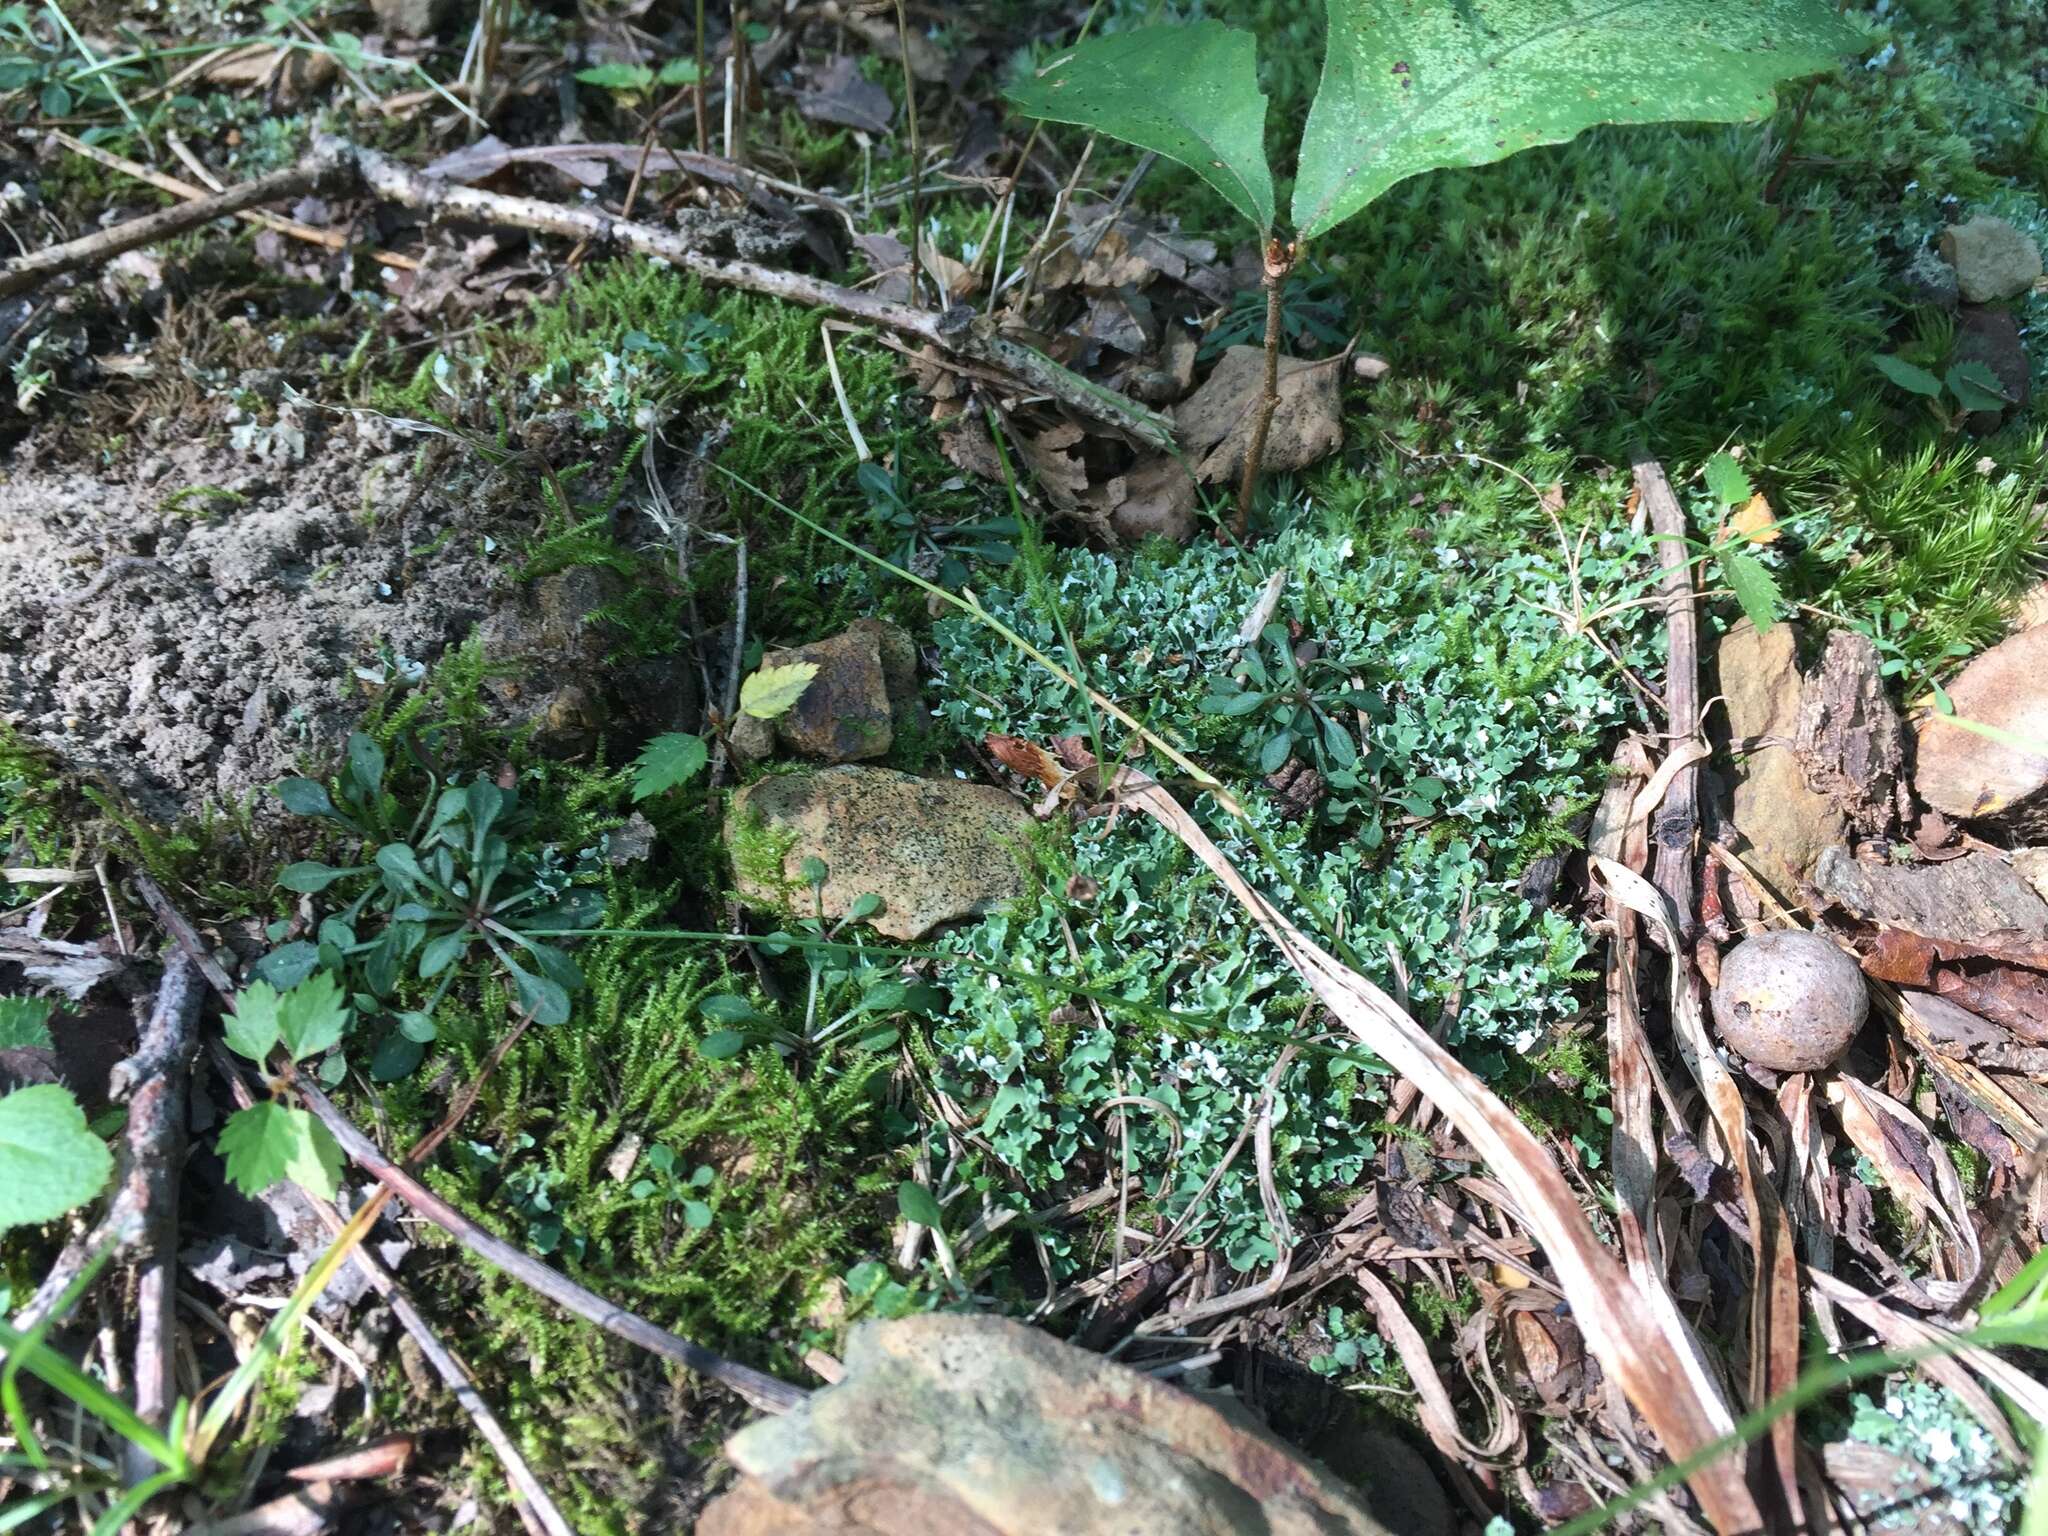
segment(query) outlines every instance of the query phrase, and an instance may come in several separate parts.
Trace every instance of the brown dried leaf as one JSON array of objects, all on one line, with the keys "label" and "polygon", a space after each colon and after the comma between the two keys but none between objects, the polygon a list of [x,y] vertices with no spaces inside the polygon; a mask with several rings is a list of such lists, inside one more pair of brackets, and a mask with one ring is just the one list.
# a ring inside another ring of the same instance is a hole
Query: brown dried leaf
[{"label": "brown dried leaf", "polygon": [[839,124],[875,134],[887,132],[895,115],[895,105],[888,91],[862,77],[854,57],[841,54],[814,69],[808,85],[796,98],[798,113],[811,120]]},{"label": "brown dried leaf", "polygon": [[992,755],[1006,767],[1024,777],[1032,779],[1050,788],[1056,788],[1067,781],[1069,774],[1044,749],[1022,737],[991,732],[985,734],[985,744]]},{"label": "brown dried leaf", "polygon": [[[1205,484],[1234,479],[1241,471],[1253,426],[1254,409],[1263,393],[1264,358],[1258,346],[1229,347],[1204,384],[1174,411],[1178,435],[1190,459],[1202,454],[1196,476]],[[1262,459],[1268,472],[1303,469],[1338,449],[1342,441],[1338,367],[1335,359],[1319,362],[1284,357],[1279,362],[1278,403]]]}]

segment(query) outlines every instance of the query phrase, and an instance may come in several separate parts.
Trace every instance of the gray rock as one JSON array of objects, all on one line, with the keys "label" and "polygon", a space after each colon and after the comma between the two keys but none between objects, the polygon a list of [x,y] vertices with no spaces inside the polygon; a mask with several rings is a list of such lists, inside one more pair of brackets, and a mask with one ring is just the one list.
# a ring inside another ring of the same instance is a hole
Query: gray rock
[{"label": "gray rock", "polygon": [[1847,820],[1831,799],[1808,786],[1793,744],[1799,729],[1804,683],[1797,663],[1797,627],[1781,622],[1761,635],[1745,620],[1723,637],[1718,650],[1719,684],[1725,703],[1732,745],[1738,755],[1731,813],[1735,826],[1763,875],[1790,897],[1800,889],[1823,850],[1846,840]]},{"label": "gray rock", "polygon": [[1916,253],[1901,271],[1901,286],[1907,298],[1915,303],[1952,311],[1958,303],[1960,287],[1956,270],[1932,250],[1923,248]]},{"label": "gray rock", "polygon": [[[1948,688],[1954,718],[1926,708],[1911,721],[1916,750],[1916,790],[1922,801],[1949,816],[1968,820],[1996,816],[2031,802],[2048,787],[2048,625],[2019,631],[1971,661]],[[1996,739],[1956,724],[1955,716],[1993,728],[2002,734]]]},{"label": "gray rock", "polygon": [[756,1421],[729,1440],[726,1452],[744,1480],[703,1513],[700,1536],[1236,1536],[1389,1536],[1389,1530],[1345,1484],[1258,1429],[1173,1386],[1014,1322],[993,1317],[932,1315],[861,1325],[851,1334],[841,1379],[786,1415]]},{"label": "gray rock", "polygon": [[1966,302],[1982,304],[2011,299],[2028,290],[2044,273],[2041,252],[2032,238],[2003,219],[1981,214],[1962,224],[1947,227],[1940,239],[1941,254],[1956,270],[1960,295]]},{"label": "gray rock", "polygon": [[1028,809],[1005,792],[989,786],[948,779],[929,780],[885,769],[850,765],[775,775],[760,780],[735,794],[725,829],[740,895],[752,905],[778,910],[799,901],[806,915],[814,909],[800,869],[813,856],[828,867],[821,900],[828,921],[846,917],[860,896],[879,895],[884,906],[869,919],[878,934],[902,940],[917,939],[938,923],[978,916],[1027,893],[1020,860],[1032,823]]}]

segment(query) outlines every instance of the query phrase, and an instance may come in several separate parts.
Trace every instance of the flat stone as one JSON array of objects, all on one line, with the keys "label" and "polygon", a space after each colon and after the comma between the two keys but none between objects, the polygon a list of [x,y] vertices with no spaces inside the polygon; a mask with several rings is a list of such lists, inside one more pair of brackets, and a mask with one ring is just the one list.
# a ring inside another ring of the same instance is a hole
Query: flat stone
[{"label": "flat stone", "polygon": [[1250,1423],[1193,1395],[1037,1330],[997,1317],[934,1314],[860,1325],[851,1333],[842,1378],[787,1414],[757,1421],[733,1436],[725,1449],[744,1480],[703,1512],[699,1536],[1181,1536],[1390,1536],[1356,1492]]},{"label": "flat stone", "polygon": [[914,641],[901,629],[882,620],[862,619],[835,636],[803,647],[766,654],[763,667],[809,662],[818,666],[818,673],[793,708],[774,722],[775,734],[784,747],[798,754],[829,762],[848,762],[884,756],[893,744],[896,730],[916,707],[916,653]]},{"label": "flat stone", "polygon": [[1798,630],[1789,623],[1778,623],[1761,635],[1745,620],[1723,637],[1717,653],[1720,691],[1724,697],[1732,744],[1739,755],[1730,815],[1761,872],[1788,896],[1797,892],[1823,851],[1846,840],[1848,820],[1829,798],[1808,786],[1794,745],[1799,727],[1804,686],[1797,661]]},{"label": "flat stone", "polygon": [[[939,923],[980,916],[1027,893],[1019,852],[1033,824],[1027,807],[1000,789],[953,779],[924,779],[890,770],[852,765],[772,775],[736,793],[726,827],[727,846],[735,848],[736,886],[743,899],[759,907],[781,909],[798,900],[807,915],[813,908],[800,868],[812,856],[828,866],[821,901],[828,921],[845,917],[861,895],[881,896],[884,907],[870,919],[877,933],[903,941],[918,938]],[[787,841],[778,864],[767,863],[763,848]]]},{"label": "flat stone", "polygon": [[1955,719],[1927,708],[1911,721],[1916,747],[1916,791],[1923,801],[1948,816],[1967,820],[1995,816],[2033,799],[2048,787],[2048,625],[2019,631],[1971,661],[1947,689],[1956,717],[1994,728],[2004,737],[1998,740],[1956,724]]},{"label": "flat stone", "polygon": [[1948,227],[1940,238],[1941,256],[1955,268],[1961,297],[1968,303],[1991,303],[2013,298],[2027,291],[2043,274],[2042,254],[2033,239],[2004,219],[1981,214],[1962,224]]}]

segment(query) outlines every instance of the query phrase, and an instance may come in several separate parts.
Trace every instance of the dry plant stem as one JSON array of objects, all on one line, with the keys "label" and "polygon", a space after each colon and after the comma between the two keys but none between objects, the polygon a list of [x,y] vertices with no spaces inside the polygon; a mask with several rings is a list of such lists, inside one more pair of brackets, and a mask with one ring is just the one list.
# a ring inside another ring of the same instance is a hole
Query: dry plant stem
[{"label": "dry plant stem", "polygon": [[[1699,1391],[1672,1342],[1658,1329],[1625,1269],[1597,1238],[1552,1158],[1508,1107],[1383,992],[1310,940],[1250,884],[1184,809],[1154,781],[1125,767],[1116,781],[1123,803],[1165,824],[1222,883],[1339,1021],[1433,1101],[1487,1163],[1554,1267],[1591,1353],[1676,1459],[1690,1456],[1719,1440],[1732,1420],[1726,1404]],[[1721,1456],[1694,1470],[1689,1482],[1710,1521],[1723,1531],[1748,1532],[1766,1529],[1761,1513],[1736,1461]]]},{"label": "dry plant stem", "polygon": [[[1697,619],[1686,546],[1684,513],[1659,462],[1639,451],[1633,459],[1634,480],[1656,541],[1669,642],[1669,656],[1664,693],[1669,739],[1674,749],[1695,737],[1699,728],[1698,642]],[[1680,938],[1689,946],[1697,939],[1695,840],[1698,822],[1698,764],[1690,762],[1672,777],[1653,823],[1654,862],[1652,878],[1677,913]]]},{"label": "dry plant stem", "polygon": [[333,159],[316,154],[305,162],[237,185],[221,194],[200,199],[117,225],[111,228],[0,262],[0,298],[14,297],[64,273],[104,263],[131,250],[144,248],[218,219],[273,201],[304,195],[334,172]]},{"label": "dry plant stem", "polygon": [[[162,191],[191,202],[219,195],[219,189],[197,186],[82,141],[58,129],[51,136],[64,147],[103,166],[146,183]],[[238,215],[243,220],[305,242],[339,252],[347,248],[347,237],[339,230],[324,229],[256,210],[246,210]],[[371,253],[371,260],[398,270],[418,270],[419,262],[408,257],[380,251]]]},{"label": "dry plant stem", "polygon": [[693,102],[696,146],[698,154],[708,154],[710,142],[707,105],[708,83],[705,29],[705,0],[695,0],[694,57],[697,78],[694,83]]},{"label": "dry plant stem", "polygon": [[1278,366],[1282,329],[1284,285],[1297,253],[1275,237],[1267,239],[1264,252],[1263,283],[1267,297],[1262,391],[1246,452],[1233,527],[1234,536],[1240,544],[1247,538],[1254,496],[1270,426],[1278,404]]},{"label": "dry plant stem", "polygon": [[[917,108],[916,84],[910,58],[907,22],[903,0],[895,0],[895,14],[902,74],[905,93],[908,146],[912,163],[910,195],[908,204],[910,228],[910,295],[913,303],[919,302],[925,285],[921,249],[922,215],[922,163]],[[946,296],[934,282],[934,301],[943,304]]]}]

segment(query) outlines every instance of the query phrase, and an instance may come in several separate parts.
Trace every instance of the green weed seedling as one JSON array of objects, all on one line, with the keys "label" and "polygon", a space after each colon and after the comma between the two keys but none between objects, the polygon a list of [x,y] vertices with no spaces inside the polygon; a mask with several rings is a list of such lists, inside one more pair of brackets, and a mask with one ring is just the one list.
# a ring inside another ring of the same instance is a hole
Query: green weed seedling
[{"label": "green weed seedling", "polygon": [[1956,362],[1940,376],[1897,355],[1885,354],[1871,359],[1876,370],[1897,387],[1928,402],[1929,408],[1945,430],[1955,431],[1969,415],[1978,412],[2000,412],[2013,403],[2012,396],[1985,363],[1974,361]]},{"label": "green weed seedling", "polygon": [[715,1182],[715,1172],[709,1165],[698,1165],[686,1178],[680,1174],[676,1154],[669,1146],[658,1144],[647,1150],[644,1161],[648,1172],[629,1186],[629,1195],[636,1201],[656,1200],[679,1208],[683,1224],[694,1231],[708,1229],[712,1224],[714,1214],[711,1206],[701,1197]]},{"label": "green weed seedling", "polygon": [[930,519],[913,510],[911,494],[900,472],[871,459],[861,462],[855,479],[865,498],[873,543],[895,564],[912,569],[930,569],[941,586],[956,591],[968,580],[970,561],[1005,567],[1016,558],[1021,525],[1015,517],[993,516],[954,522]]},{"label": "green weed seedling", "polygon": [[[430,794],[402,832],[397,823],[397,801],[384,787],[387,759],[373,738],[358,731],[348,739],[346,765],[333,790],[310,778],[285,779],[277,787],[278,797],[293,814],[329,820],[358,839],[365,862],[343,868],[309,860],[288,865],[278,880],[285,889],[313,896],[345,882],[365,882],[356,898],[319,921],[314,939],[289,940],[257,962],[256,977],[280,989],[296,987],[320,968],[345,979],[362,1013],[392,1013],[397,1027],[380,1045],[371,1064],[372,1077],[388,1081],[410,1074],[436,1033],[432,1015],[456,979],[474,964],[495,962],[510,980],[519,1006],[543,1024],[565,1023],[584,978],[565,950],[530,936],[535,929],[554,933],[587,929],[603,914],[604,898],[595,890],[571,885],[580,872],[562,866],[547,849],[534,852],[519,845],[531,822],[515,791],[482,777]],[[422,1006],[400,1007],[401,985],[415,978],[434,987]]]},{"label": "green weed seedling", "polygon": [[1239,491],[1237,533],[1245,531],[1268,425],[1275,408],[1284,287],[1305,243],[1336,228],[1398,182],[1433,169],[1490,164],[1531,146],[1565,142],[1597,124],[1688,120],[1746,122],[1769,115],[1778,81],[1832,71],[1860,38],[1826,0],[1748,0],[1707,6],[1692,0],[1477,0],[1425,6],[1387,0],[1327,0],[1328,40],[1321,83],[1304,125],[1292,201],[1293,238],[1283,238],[1264,139],[1266,112],[1252,35],[1214,21],[1143,27],[1089,39],[1012,86],[1007,95],[1029,116],[1079,125],[1152,151],[1192,169],[1260,232],[1264,250],[1266,376]]}]

